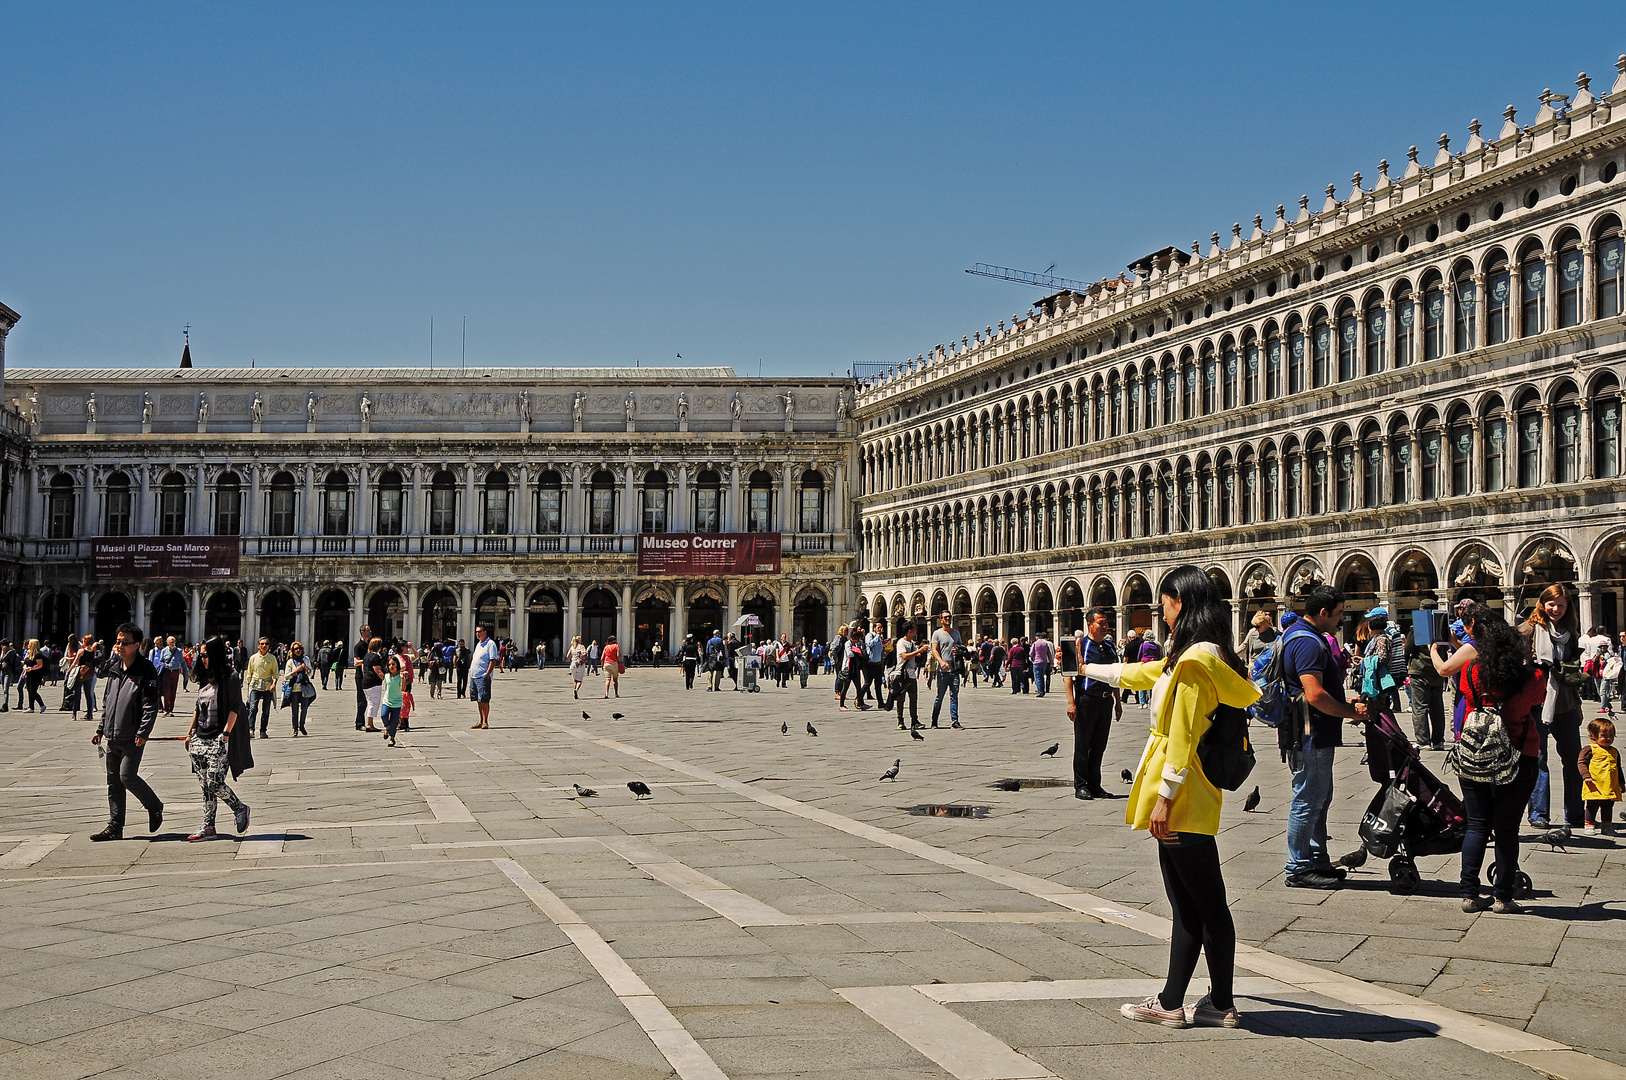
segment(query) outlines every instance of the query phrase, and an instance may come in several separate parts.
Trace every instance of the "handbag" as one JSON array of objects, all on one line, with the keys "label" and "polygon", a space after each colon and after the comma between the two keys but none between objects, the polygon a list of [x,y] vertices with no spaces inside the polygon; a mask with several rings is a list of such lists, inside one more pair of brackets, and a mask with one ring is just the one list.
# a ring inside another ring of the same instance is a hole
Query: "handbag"
[{"label": "handbag", "polygon": [[1389,783],[1375,795],[1361,821],[1359,835],[1369,853],[1380,859],[1391,858],[1398,850],[1403,820],[1413,801],[1401,783]]},{"label": "handbag", "polygon": [[1203,773],[1212,784],[1226,790],[1236,791],[1251,773],[1256,763],[1256,758],[1248,736],[1248,711],[1221,703],[1214,709],[1208,729],[1198,741],[1197,754]]}]

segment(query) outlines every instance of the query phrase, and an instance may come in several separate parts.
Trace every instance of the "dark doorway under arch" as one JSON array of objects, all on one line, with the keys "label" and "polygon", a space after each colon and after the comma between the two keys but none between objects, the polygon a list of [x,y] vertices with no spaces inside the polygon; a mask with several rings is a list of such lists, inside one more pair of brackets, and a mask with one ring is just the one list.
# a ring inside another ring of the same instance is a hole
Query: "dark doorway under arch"
[{"label": "dark doorway under arch", "polygon": [[714,596],[704,595],[692,598],[689,604],[687,628],[686,633],[693,634],[697,642],[703,647],[715,631],[722,629],[723,613],[721,601]]},{"label": "dark doorway under arch", "polygon": [[203,633],[206,638],[218,635],[231,642],[237,641],[242,634],[242,604],[236,593],[229,590],[222,590],[212,595],[206,605]]},{"label": "dark doorway under arch", "polygon": [[98,601],[95,609],[93,634],[100,641],[111,644],[116,636],[117,627],[123,623],[131,621],[132,611],[130,599],[122,593],[110,592],[103,595]]},{"label": "dark doorway under arch", "polygon": [[184,639],[186,633],[187,607],[185,598],[179,592],[167,591],[155,597],[149,610],[148,620],[151,626],[144,628],[151,637],[161,637],[175,636],[178,642]]},{"label": "dark doorway under arch", "polygon": [[793,616],[793,626],[792,637],[795,642],[806,638],[809,642],[827,640],[828,630],[828,606],[822,597],[809,595],[796,604]]},{"label": "dark doorway under arch", "polygon": [[306,644],[308,656],[323,640],[345,644],[348,638],[351,603],[350,597],[342,590],[330,589],[319,595],[315,602],[312,634],[314,641]]},{"label": "dark doorway under arch", "polygon": [[273,650],[280,644],[292,643],[296,630],[296,600],[289,591],[277,590],[267,594],[261,603],[260,636],[269,639]]},{"label": "dark doorway under arch", "polygon": [[562,641],[564,600],[558,593],[550,589],[539,589],[531,595],[527,608],[528,639],[533,649],[539,641],[546,643],[550,658],[557,658],[563,655],[562,650],[567,643]]},{"label": "dark doorway under arch", "polygon": [[454,640],[460,636],[458,600],[450,591],[445,589],[437,589],[430,592],[424,597],[420,621],[420,642],[439,640]]},{"label": "dark doorway under arch", "polygon": [[604,588],[595,588],[587,593],[582,600],[581,636],[583,644],[590,647],[596,641],[602,651],[609,637],[616,633],[617,600],[613,593]]}]

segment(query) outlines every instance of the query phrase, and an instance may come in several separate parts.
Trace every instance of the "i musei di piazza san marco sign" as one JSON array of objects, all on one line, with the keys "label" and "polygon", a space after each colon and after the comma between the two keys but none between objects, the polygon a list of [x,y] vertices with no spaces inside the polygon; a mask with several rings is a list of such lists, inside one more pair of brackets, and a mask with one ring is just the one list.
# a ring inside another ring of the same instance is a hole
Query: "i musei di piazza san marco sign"
[{"label": "i musei di piazza san marco sign", "polygon": [[638,574],[649,576],[684,576],[775,574],[781,573],[781,533],[753,533],[702,534],[684,533],[639,534],[637,548]]}]

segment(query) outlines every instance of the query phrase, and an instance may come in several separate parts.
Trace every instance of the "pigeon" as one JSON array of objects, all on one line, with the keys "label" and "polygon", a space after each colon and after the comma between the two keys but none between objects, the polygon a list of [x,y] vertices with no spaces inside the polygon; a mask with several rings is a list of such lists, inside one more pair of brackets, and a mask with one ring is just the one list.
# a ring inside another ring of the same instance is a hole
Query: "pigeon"
[{"label": "pigeon", "polygon": [[1134,780],[1134,775],[1126,768],[1121,770],[1120,776],[1123,782],[1127,784],[1133,784]]},{"label": "pigeon", "polygon": [[893,766],[886,770],[879,779],[896,781],[901,765],[901,759],[895,759]]},{"label": "pigeon", "polygon": [[1364,845],[1336,859],[1337,865],[1349,869],[1359,868],[1367,861],[1368,853]]},{"label": "pigeon", "polygon": [[1041,756],[1048,756],[1055,757],[1059,750],[1059,741],[1041,752]]},{"label": "pigeon", "polygon": [[624,714],[618,713],[612,713],[612,718],[618,720],[624,718]]},{"label": "pigeon", "polygon": [[788,722],[782,722],[781,731],[781,735],[788,735]]},{"label": "pigeon", "polygon": [[1252,812],[1258,807],[1261,797],[1260,790],[1257,785],[1245,799],[1243,807],[1244,812]]},{"label": "pigeon", "polygon": [[818,736],[818,732],[811,722],[808,722],[806,728],[807,733],[812,736],[816,737]]},{"label": "pigeon", "polygon": [[1021,782],[1018,780],[1002,780],[995,783],[998,790],[1013,792],[1021,790]]},{"label": "pigeon", "polygon": [[591,720],[590,714],[585,711],[582,711],[581,715],[584,720]]},{"label": "pigeon", "polygon": [[925,741],[924,736],[922,736],[918,730],[912,729],[910,731],[911,738],[916,741]]},{"label": "pigeon", "polygon": [[1564,843],[1569,839],[1566,831],[1561,829],[1555,829],[1536,837],[1537,842],[1547,844],[1550,849],[1568,853]]},{"label": "pigeon", "polygon": [[634,793],[636,797],[641,798],[652,795],[651,789],[644,782],[635,780],[627,783],[627,787]]},{"label": "pigeon", "polygon": [[572,785],[577,796],[585,798],[597,797],[598,793],[595,789],[584,787],[578,783]]}]

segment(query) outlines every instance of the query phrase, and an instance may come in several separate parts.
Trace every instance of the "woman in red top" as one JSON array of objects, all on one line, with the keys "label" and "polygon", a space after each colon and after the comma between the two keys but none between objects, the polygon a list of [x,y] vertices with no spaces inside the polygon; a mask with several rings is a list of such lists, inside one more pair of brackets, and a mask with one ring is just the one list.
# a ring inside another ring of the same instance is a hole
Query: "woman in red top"
[{"label": "woman in red top", "polygon": [[613,690],[614,697],[619,698],[619,687],[618,682],[621,669],[621,653],[615,637],[611,635],[608,640],[601,657],[604,672],[606,676],[605,697],[610,698]]},{"label": "woman in red top", "polygon": [[[1460,886],[1464,911],[1470,913],[1492,908],[1497,914],[1519,914],[1524,910],[1513,898],[1517,876],[1521,815],[1536,781],[1541,743],[1538,720],[1546,694],[1546,675],[1527,664],[1524,644],[1500,613],[1476,603],[1461,618],[1478,652],[1459,674],[1459,690],[1471,710],[1483,703],[1497,706],[1510,739],[1521,755],[1517,773],[1503,785],[1460,779],[1467,822],[1461,856]],[[1494,899],[1480,894],[1480,872],[1486,849],[1493,837],[1495,842],[1496,880],[1490,884]]]}]

